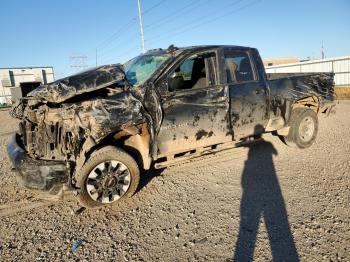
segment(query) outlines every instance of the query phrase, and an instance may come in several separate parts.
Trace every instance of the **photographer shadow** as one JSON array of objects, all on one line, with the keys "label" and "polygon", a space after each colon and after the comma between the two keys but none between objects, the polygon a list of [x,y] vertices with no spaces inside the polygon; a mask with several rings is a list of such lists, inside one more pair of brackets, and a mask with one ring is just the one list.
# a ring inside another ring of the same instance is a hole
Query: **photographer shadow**
[{"label": "photographer shadow", "polygon": [[279,154],[271,143],[264,140],[260,142],[248,145],[249,151],[242,175],[241,182],[243,192],[240,209],[240,228],[234,252],[234,261],[253,261],[254,250],[261,217],[264,219],[272,254],[273,261],[299,261],[299,257],[289,225],[287,212],[284,200],[277,176],[272,156]]}]

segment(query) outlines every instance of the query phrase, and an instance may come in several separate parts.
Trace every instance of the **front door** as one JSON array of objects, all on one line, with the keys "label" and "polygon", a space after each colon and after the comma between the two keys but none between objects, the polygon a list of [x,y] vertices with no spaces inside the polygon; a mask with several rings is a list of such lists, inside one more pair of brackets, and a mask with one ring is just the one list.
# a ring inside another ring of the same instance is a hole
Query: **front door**
[{"label": "front door", "polygon": [[160,157],[168,154],[174,154],[227,141],[231,141],[232,137],[229,131],[228,110],[229,110],[228,95],[228,86],[220,85],[218,79],[217,60],[217,56],[215,52],[207,52],[198,54],[185,59],[176,66],[167,77],[168,85],[168,90],[167,94],[162,96],[163,120],[157,139],[158,151]]}]

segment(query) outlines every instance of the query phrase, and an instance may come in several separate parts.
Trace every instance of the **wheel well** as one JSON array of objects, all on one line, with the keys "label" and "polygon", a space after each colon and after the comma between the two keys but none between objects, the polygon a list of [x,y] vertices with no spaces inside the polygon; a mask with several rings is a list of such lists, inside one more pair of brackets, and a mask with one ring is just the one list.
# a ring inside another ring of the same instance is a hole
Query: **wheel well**
[{"label": "wheel well", "polygon": [[296,100],[293,104],[291,110],[292,108],[292,110],[296,108],[307,107],[311,109],[316,113],[318,113],[320,108],[320,106],[319,99],[315,96],[309,96]]},{"label": "wheel well", "polygon": [[152,160],[149,154],[149,146],[150,138],[146,122],[137,126],[128,127],[110,134],[107,136],[97,144],[95,144],[89,140],[85,141],[80,154],[77,159],[76,167],[80,169],[81,167],[91,155],[95,151],[109,145],[117,147],[122,149],[132,156],[138,164],[140,168],[147,170],[150,168]]}]

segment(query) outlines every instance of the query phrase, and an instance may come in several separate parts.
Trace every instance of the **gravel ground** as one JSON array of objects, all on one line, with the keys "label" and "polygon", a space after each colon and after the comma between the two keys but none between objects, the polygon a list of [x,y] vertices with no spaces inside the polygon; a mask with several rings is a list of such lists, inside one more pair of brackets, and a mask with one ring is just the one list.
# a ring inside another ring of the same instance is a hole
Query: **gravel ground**
[{"label": "gravel ground", "polygon": [[[264,136],[265,141],[246,147],[206,157],[158,172],[151,172],[144,176],[140,190],[134,197],[109,208],[85,211],[79,215],[74,215],[71,210],[78,208],[75,201],[44,202],[38,199],[37,195],[18,186],[6,154],[5,146],[10,135],[17,127],[16,121],[10,118],[7,111],[0,111],[0,174],[1,178],[0,201],[0,261],[33,261],[37,260],[52,261],[56,260],[75,261],[233,261],[234,257],[240,261],[252,259],[259,261],[283,260],[322,261],[350,261],[350,220],[349,216],[350,162],[350,142],[349,138],[350,122],[350,101],[342,101],[337,106],[337,113],[327,118],[321,117],[317,142],[309,149],[301,150],[288,147],[271,135]],[[71,246],[80,240],[82,244],[74,251]]]}]

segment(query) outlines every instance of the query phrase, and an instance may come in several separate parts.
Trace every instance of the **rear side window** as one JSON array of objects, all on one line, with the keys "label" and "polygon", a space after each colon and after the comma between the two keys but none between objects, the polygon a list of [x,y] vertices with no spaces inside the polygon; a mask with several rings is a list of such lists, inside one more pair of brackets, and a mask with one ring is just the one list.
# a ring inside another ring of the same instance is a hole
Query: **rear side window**
[{"label": "rear side window", "polygon": [[245,52],[232,52],[225,54],[224,65],[227,79],[227,83],[238,82],[242,82],[251,81],[255,80],[254,74],[252,68],[252,67],[248,54]]}]

